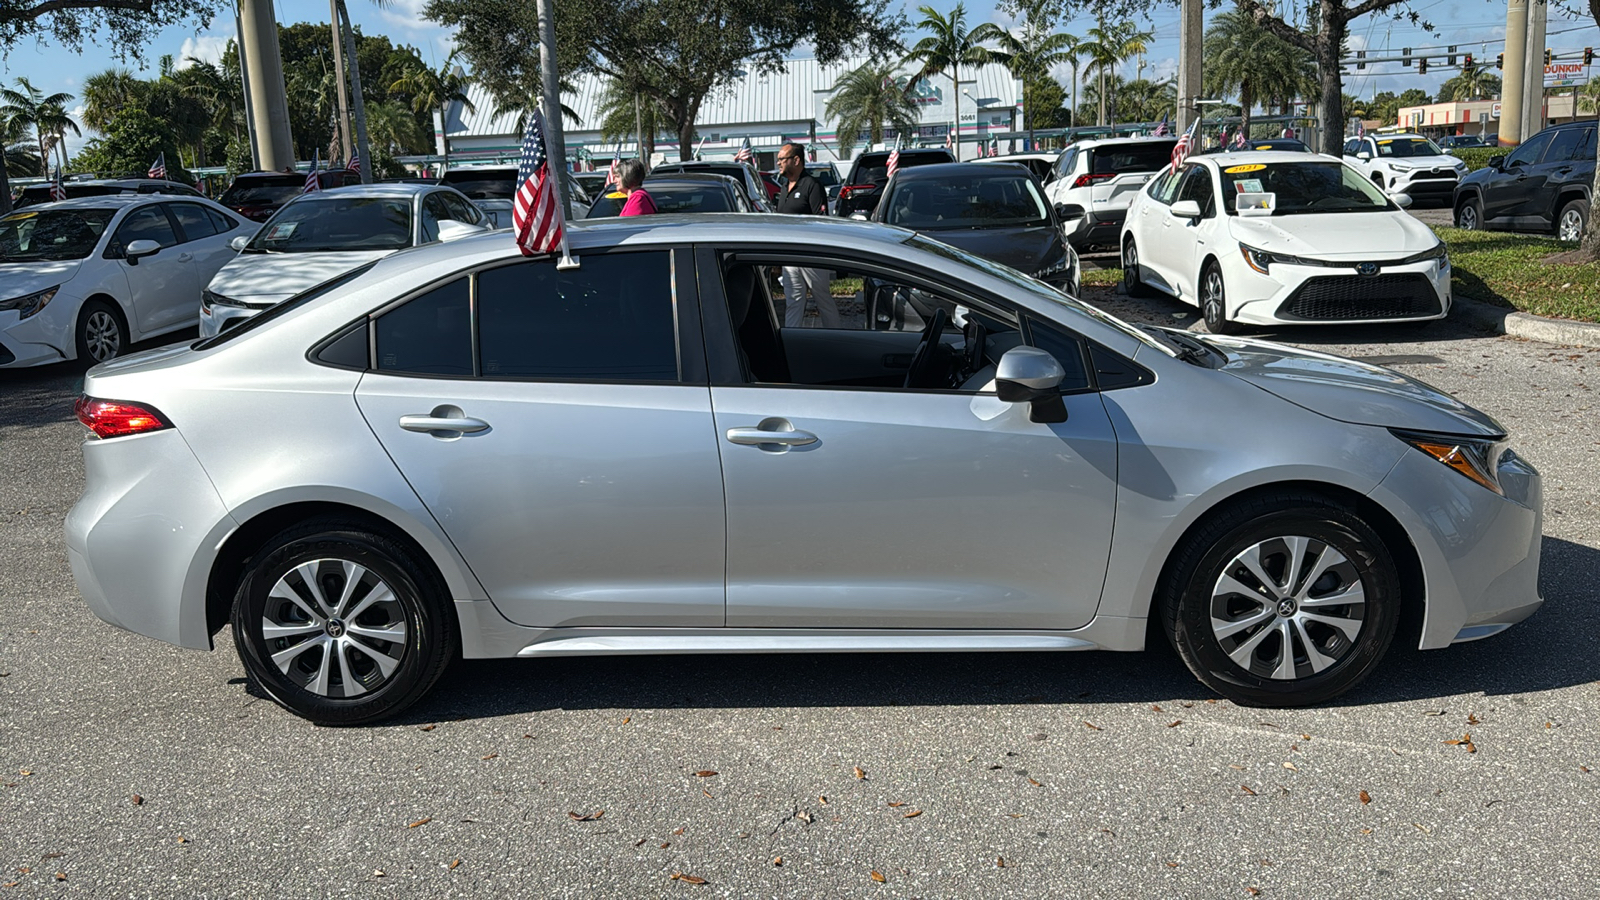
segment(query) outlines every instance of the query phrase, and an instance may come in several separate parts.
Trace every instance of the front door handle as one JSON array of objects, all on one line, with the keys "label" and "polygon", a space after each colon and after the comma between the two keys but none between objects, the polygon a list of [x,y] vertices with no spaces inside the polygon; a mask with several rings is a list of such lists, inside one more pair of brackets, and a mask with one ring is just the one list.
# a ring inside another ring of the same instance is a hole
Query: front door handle
[{"label": "front door handle", "polygon": [[726,436],[731,443],[757,446],[763,449],[778,449],[812,444],[818,441],[817,436],[808,432],[796,430],[790,422],[780,417],[766,418],[756,426],[735,427],[727,429]]},{"label": "front door handle", "polygon": [[429,414],[402,415],[398,423],[403,430],[428,434],[442,438],[455,438],[465,434],[482,432],[489,429],[489,423],[476,418],[468,417],[457,407],[450,405],[441,405],[432,410]]},{"label": "front door handle", "polygon": [[193,258],[192,254],[188,252],[185,252],[178,255],[177,259],[181,262],[190,262]]}]

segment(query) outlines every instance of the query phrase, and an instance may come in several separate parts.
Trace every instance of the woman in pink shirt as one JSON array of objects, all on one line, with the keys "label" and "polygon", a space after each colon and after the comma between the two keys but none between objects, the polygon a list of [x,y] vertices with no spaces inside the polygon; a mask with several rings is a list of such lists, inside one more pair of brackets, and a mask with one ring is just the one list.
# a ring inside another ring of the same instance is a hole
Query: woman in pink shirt
[{"label": "woman in pink shirt", "polygon": [[657,212],[653,199],[641,186],[646,174],[645,166],[638,158],[624,162],[619,173],[622,192],[628,196],[619,216],[631,216],[653,214]]}]

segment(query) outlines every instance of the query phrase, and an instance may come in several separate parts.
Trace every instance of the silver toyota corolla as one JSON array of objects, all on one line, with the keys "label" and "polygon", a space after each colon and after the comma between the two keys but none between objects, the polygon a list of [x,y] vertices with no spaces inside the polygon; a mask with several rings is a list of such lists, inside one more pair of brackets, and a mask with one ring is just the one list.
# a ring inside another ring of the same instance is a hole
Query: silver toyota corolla
[{"label": "silver toyota corolla", "polygon": [[[206,648],[227,623],[250,678],[292,712],[324,724],[357,724],[393,714],[425,694],[452,658],[635,653],[1142,649],[1152,618],[1205,686],[1245,705],[1316,705],[1356,685],[1376,667],[1405,620],[1423,649],[1494,635],[1535,612],[1541,531],[1541,480],[1493,419],[1418,381],[1387,369],[1259,341],[1132,327],[1009,269],[897,228],[862,222],[749,216],[637,217],[571,227],[576,270],[521,255],[505,231],[397,253],[294,298],[214,338],[128,357],[90,370],[78,411],[85,425],[86,492],[65,523],[73,573],[90,607],[107,622],[185,647]],[[850,297],[868,277],[934,296],[930,318],[891,332],[852,327]],[[837,328],[784,328],[777,267],[811,270],[782,279],[797,289],[820,278],[842,308]]]}]

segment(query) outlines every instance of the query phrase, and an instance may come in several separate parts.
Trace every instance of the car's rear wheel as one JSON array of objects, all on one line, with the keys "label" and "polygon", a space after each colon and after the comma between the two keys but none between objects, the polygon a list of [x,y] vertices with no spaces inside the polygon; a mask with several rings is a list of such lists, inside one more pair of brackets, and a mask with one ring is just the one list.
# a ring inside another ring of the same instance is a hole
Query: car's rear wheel
[{"label": "car's rear wheel", "polygon": [[1470,197],[1458,205],[1455,214],[1455,221],[1456,227],[1466,230],[1482,230],[1484,226],[1483,221],[1483,208],[1480,200],[1475,197]]},{"label": "car's rear wheel", "polygon": [[120,313],[110,304],[102,300],[90,300],[80,307],[75,335],[77,359],[87,365],[94,365],[117,357],[126,351],[128,343],[127,328]]},{"label": "car's rear wheel", "polygon": [[1577,243],[1582,239],[1590,213],[1589,203],[1581,199],[1576,199],[1567,203],[1558,215],[1555,229],[1557,238],[1564,242]]},{"label": "car's rear wheel", "polygon": [[418,700],[434,685],[455,653],[458,642],[457,624],[435,577],[411,559],[411,553],[396,540],[347,522],[323,518],[288,529],[267,542],[249,563],[236,593],[231,619],[235,643],[252,685],[292,712],[321,725],[356,725],[394,715]]},{"label": "car's rear wheel", "polygon": [[1124,243],[1122,254],[1122,264],[1124,292],[1127,296],[1137,298],[1149,296],[1153,291],[1142,281],[1139,269],[1139,260],[1138,251],[1134,239],[1130,236]]},{"label": "car's rear wheel", "polygon": [[1356,686],[1375,669],[1391,644],[1399,620],[1402,598],[1396,567],[1380,536],[1349,506],[1313,493],[1284,491],[1251,499],[1221,511],[1179,547],[1162,588],[1162,612],[1173,643],[1186,665],[1205,685],[1237,703],[1255,706],[1299,706],[1324,702]]},{"label": "car's rear wheel", "polygon": [[1213,334],[1224,335],[1236,334],[1243,330],[1241,326],[1227,317],[1226,290],[1221,270],[1217,263],[1213,261],[1207,263],[1202,270],[1200,278],[1200,300],[1202,312],[1208,331]]}]

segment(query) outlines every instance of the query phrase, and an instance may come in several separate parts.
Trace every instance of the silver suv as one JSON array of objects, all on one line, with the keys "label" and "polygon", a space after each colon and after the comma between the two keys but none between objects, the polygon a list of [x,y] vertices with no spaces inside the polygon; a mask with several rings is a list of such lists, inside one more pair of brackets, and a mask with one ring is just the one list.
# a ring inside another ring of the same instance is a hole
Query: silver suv
[{"label": "silver suv", "polygon": [[1066,238],[1075,250],[1083,251],[1092,247],[1117,247],[1127,208],[1148,180],[1170,164],[1172,151],[1178,139],[1171,137],[1145,137],[1079,141],[1061,152],[1046,182],[1046,194],[1062,219]]}]

